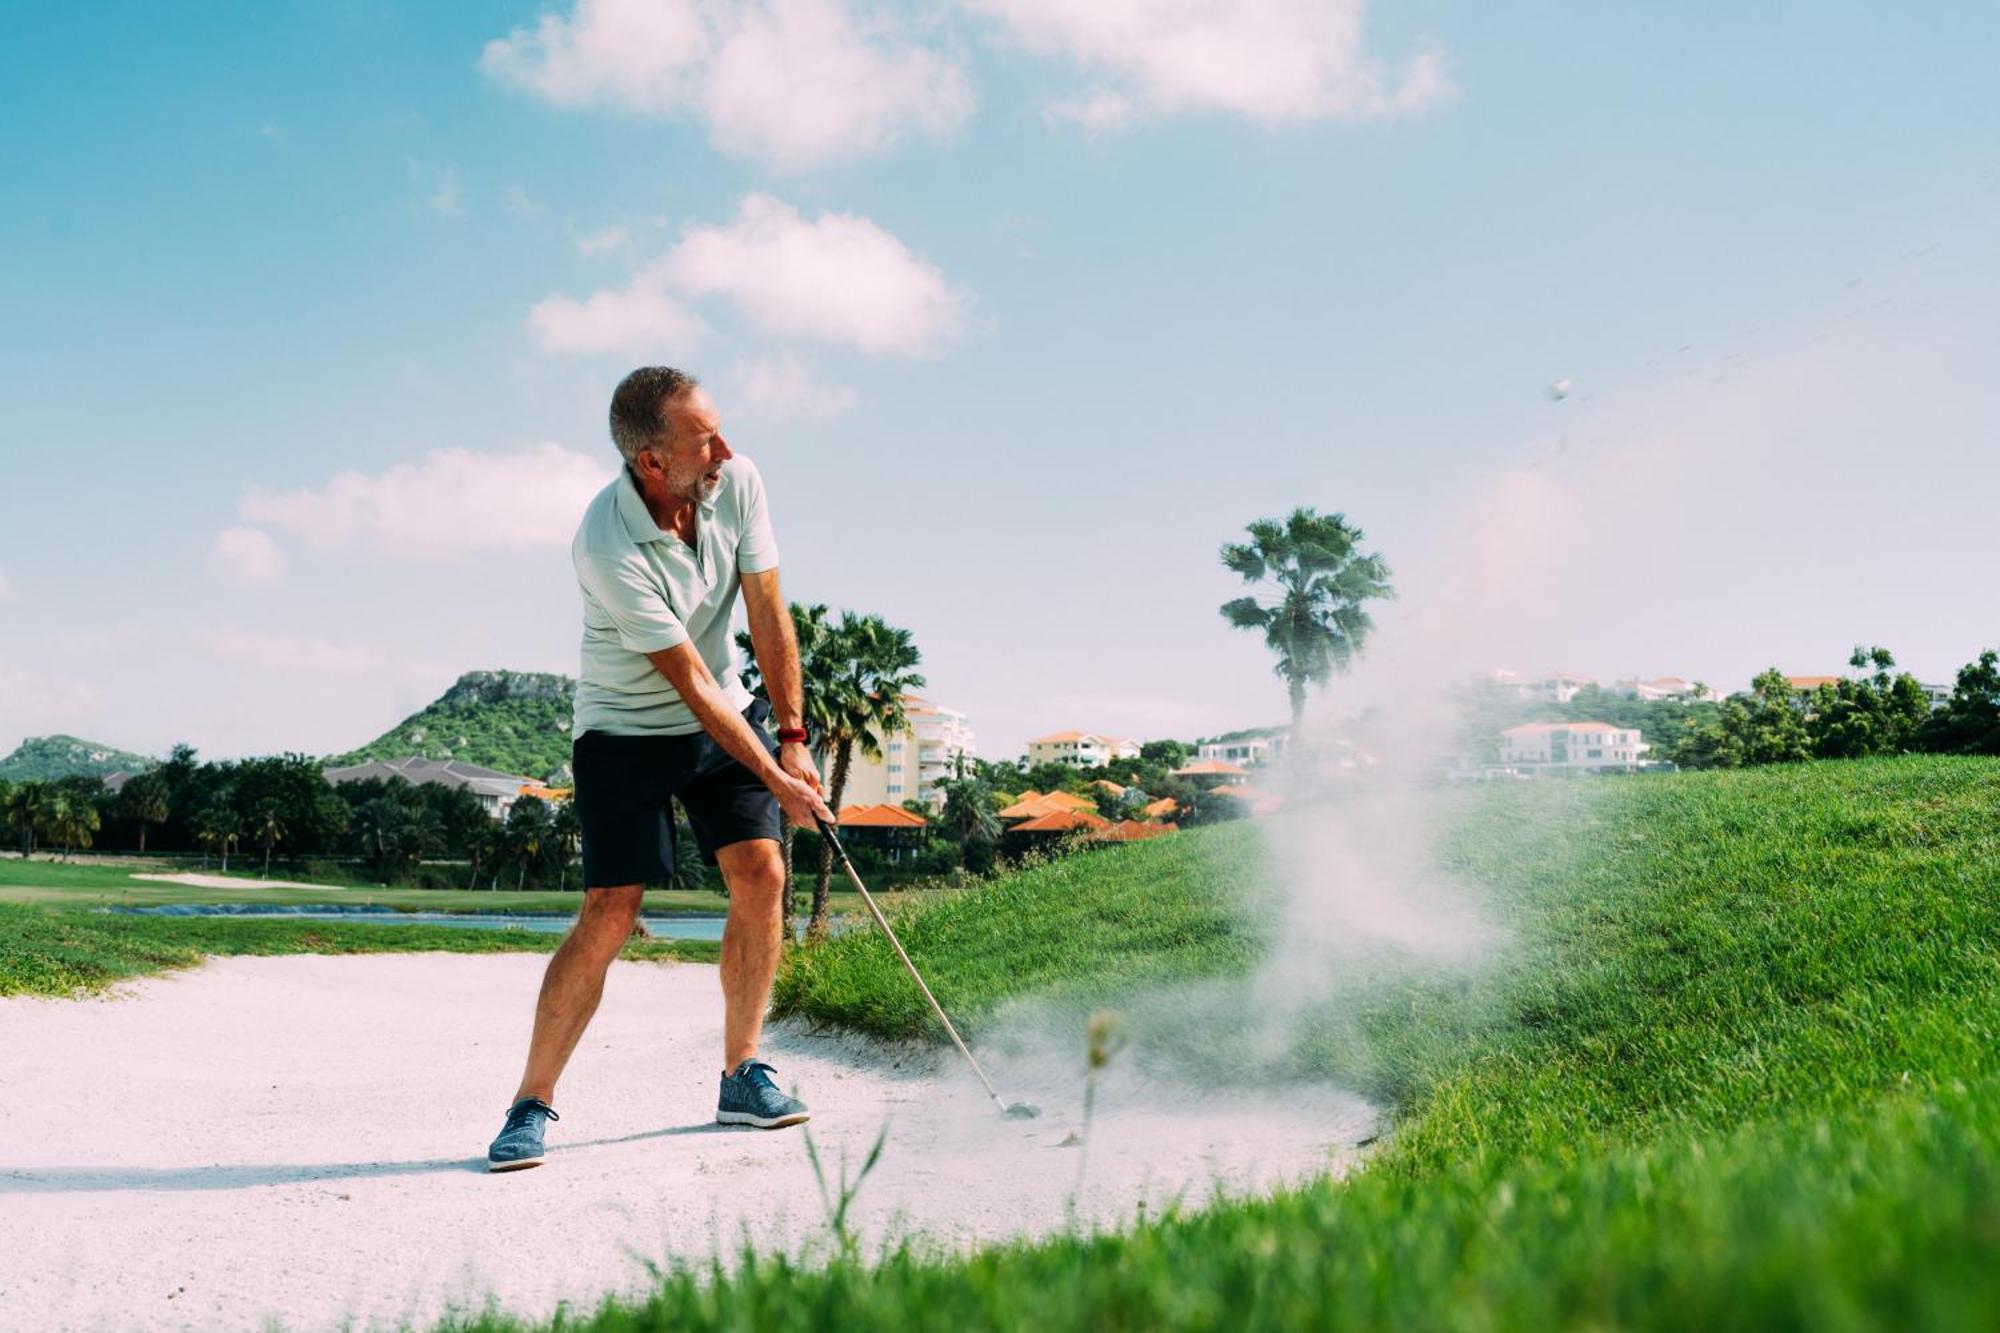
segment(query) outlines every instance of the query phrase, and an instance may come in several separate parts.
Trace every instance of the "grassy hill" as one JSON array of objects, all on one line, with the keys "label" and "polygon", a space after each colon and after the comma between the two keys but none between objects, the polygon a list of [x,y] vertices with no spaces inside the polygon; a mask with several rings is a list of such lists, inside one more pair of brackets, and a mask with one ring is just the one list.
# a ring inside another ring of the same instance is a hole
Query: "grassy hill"
[{"label": "grassy hill", "polygon": [[455,759],[543,780],[569,762],[574,680],[558,674],[474,670],[461,676],[440,698],[366,745],[335,758],[333,764],[351,764],[367,759],[394,759],[414,755],[440,760]]},{"label": "grassy hill", "polygon": [[119,770],[134,772],[155,766],[158,760],[66,735],[27,738],[11,753],[0,761],[0,778],[18,781],[42,781],[75,775],[102,776]]},{"label": "grassy hill", "polygon": [[[610,1305],[571,1328],[979,1328],[1952,1329],[2000,1327],[2000,761],[1916,757],[1493,790],[1468,797],[1440,857],[1484,890],[1513,933],[1506,964],[1473,982],[1404,971],[1356,981],[1268,1086],[1310,1069],[1366,1089],[1390,1106],[1395,1132],[1367,1167],[1347,1179],[1151,1221],[1119,1234],[1066,1237],[944,1257],[914,1247],[816,1265],[749,1255],[732,1272],[670,1272],[647,1301]],[[1215,977],[1256,955],[1258,930],[1216,932],[1192,900],[1210,866],[1241,865],[1245,829],[1226,827],[1088,855],[1000,882],[908,920],[908,936],[940,998],[979,1025],[1008,991],[1057,986],[1088,1002],[1133,1003],[1168,975]],[[902,979],[873,935],[857,933],[791,963],[780,1007],[889,1034],[918,1031]],[[1255,896],[1225,885],[1220,901],[1254,909]]]}]

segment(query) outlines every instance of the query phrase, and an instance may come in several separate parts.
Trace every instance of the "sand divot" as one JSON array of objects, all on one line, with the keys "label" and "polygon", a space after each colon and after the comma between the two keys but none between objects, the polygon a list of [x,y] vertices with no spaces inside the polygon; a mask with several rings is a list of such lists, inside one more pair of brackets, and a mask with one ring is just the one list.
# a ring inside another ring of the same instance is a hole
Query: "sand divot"
[{"label": "sand divot", "polygon": [[[564,1080],[546,1167],[490,1176],[482,1157],[515,1085],[544,955],[417,954],[216,959],[193,971],[134,983],[111,1001],[0,1000],[0,1217],[0,1302],[10,1325],[35,1329],[424,1327],[451,1308],[543,1317],[650,1286],[648,1266],[731,1256],[743,1242],[795,1251],[825,1242],[821,1203],[799,1130],[761,1131],[714,1126],[721,1002],[712,966],[621,963]],[[1040,1121],[1004,1122],[970,1076],[936,1052],[782,1027],[765,1044],[782,1082],[807,1098],[823,1163],[860,1162],[886,1122],[889,1142],[851,1217],[868,1251],[899,1236],[944,1249],[1064,1227],[1075,1181],[1076,1149],[1058,1146],[1077,1129],[1082,1083],[993,1056],[990,1072],[1007,1093],[1042,1105]],[[1122,1225],[1139,1209],[1266,1189],[1335,1168],[1372,1129],[1371,1109],[1333,1089],[1287,1093],[1286,1101],[1165,1097],[1121,1083],[1114,1070],[1100,1091],[1087,1180],[1075,1210],[1084,1224]]]}]

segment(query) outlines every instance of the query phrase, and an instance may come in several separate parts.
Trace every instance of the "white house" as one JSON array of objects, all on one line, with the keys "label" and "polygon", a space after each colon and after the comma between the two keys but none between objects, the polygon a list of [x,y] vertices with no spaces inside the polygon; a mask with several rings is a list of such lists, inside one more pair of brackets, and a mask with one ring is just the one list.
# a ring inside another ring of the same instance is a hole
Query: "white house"
[{"label": "white house", "polygon": [[1031,740],[1028,744],[1028,762],[1030,767],[1045,763],[1059,763],[1078,768],[1099,766],[1118,758],[1138,758],[1140,751],[1139,742],[1129,739],[1076,731],[1063,731]]},{"label": "white house", "polygon": [[1536,723],[1509,728],[1501,733],[1501,765],[1525,771],[1598,771],[1606,769],[1637,770],[1647,748],[1638,729],[1622,729],[1603,722],[1587,721],[1570,723]]},{"label": "white house", "polygon": [[1197,759],[1213,760],[1245,767],[1261,766],[1283,755],[1287,737],[1283,733],[1271,735],[1247,736],[1232,739],[1203,742],[1198,745]]},{"label": "white house", "polygon": [[1675,676],[1666,676],[1650,679],[1628,678],[1614,683],[1613,690],[1628,697],[1644,700],[1671,700],[1686,702],[1697,699],[1697,683],[1686,678]]},{"label": "white house", "polygon": [[[962,754],[968,761],[976,755],[974,736],[963,712],[935,705],[919,696],[905,695],[902,702],[910,726],[882,742],[879,760],[854,752],[842,801],[843,805],[887,805],[900,807],[904,801],[914,799],[935,807],[942,803],[941,783],[952,776],[957,758]],[[833,762],[831,754],[818,755],[823,779],[830,782]]]},{"label": "white house", "polygon": [[1523,685],[1520,691],[1522,697],[1557,703],[1566,703],[1572,700],[1583,687],[1598,684],[1593,678],[1561,672],[1553,672],[1535,679]]}]

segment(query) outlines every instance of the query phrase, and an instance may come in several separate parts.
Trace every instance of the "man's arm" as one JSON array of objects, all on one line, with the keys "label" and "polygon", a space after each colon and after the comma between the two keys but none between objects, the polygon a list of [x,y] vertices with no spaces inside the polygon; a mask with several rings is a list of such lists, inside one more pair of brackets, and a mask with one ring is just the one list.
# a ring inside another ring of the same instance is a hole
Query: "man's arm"
[{"label": "man's arm", "polygon": [[774,761],[747,722],[734,710],[691,643],[684,643],[645,655],[666,678],[712,738],[770,788],[793,823],[810,829],[819,818],[832,822],[833,816],[816,791],[816,785],[805,782]]},{"label": "man's arm", "polygon": [[[754,655],[771,704],[775,723],[780,728],[804,727],[803,696],[799,651],[793,619],[781,591],[779,570],[775,569],[741,575]],[[794,742],[780,746],[779,764],[785,772],[820,791],[822,783],[808,746]]]},{"label": "man's arm", "polygon": [[794,624],[781,592],[779,570],[741,575],[754,655],[772,707],[776,725],[782,728],[798,728],[804,725],[800,660]]}]

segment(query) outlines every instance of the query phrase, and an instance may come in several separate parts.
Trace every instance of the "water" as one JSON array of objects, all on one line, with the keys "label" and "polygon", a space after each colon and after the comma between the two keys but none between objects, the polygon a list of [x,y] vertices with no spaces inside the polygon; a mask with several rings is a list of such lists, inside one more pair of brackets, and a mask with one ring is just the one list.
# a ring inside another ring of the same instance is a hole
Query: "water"
[{"label": "water", "polygon": [[[377,907],[337,904],[292,906],[263,904],[176,904],[151,906],[115,906],[102,909],[115,913],[156,916],[223,916],[268,919],[325,919],[383,925],[438,925],[463,928],[521,930],[542,933],[565,933],[575,919],[573,914],[533,913],[452,913],[421,911],[401,912]],[[720,941],[725,918],[721,916],[648,916],[641,917],[650,933],[661,938]]]}]

